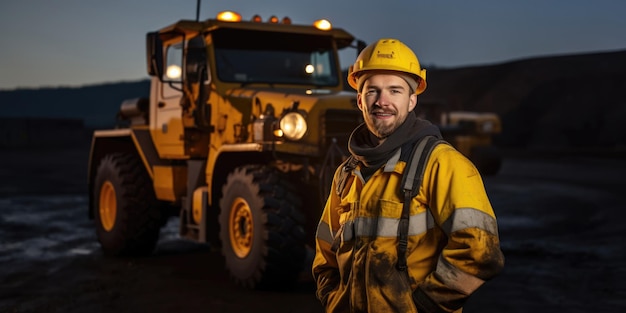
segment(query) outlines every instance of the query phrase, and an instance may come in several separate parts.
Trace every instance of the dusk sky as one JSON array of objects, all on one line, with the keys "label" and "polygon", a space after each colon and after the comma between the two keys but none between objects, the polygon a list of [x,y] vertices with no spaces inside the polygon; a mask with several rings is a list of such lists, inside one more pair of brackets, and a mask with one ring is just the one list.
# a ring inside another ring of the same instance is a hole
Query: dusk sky
[{"label": "dusk sky", "polygon": [[[462,0],[389,0],[383,1],[361,0],[327,0],[305,1],[283,0],[230,0],[210,1],[206,0],[201,3],[200,19],[213,18],[219,11],[228,10],[238,11],[246,20],[259,13],[265,20],[272,15],[290,17],[294,24],[310,24],[317,19],[326,18],[336,27],[349,31],[357,38],[369,43],[383,37],[397,38],[413,48],[423,66],[452,67],[483,65],[543,56],[626,50],[626,0],[476,0],[472,1]],[[0,56],[0,89],[78,86],[121,81],[134,81],[147,78],[145,62],[145,34],[183,19],[193,20],[196,16],[196,0],[119,0],[99,1],[77,0],[0,0],[0,30],[3,40]]]}]

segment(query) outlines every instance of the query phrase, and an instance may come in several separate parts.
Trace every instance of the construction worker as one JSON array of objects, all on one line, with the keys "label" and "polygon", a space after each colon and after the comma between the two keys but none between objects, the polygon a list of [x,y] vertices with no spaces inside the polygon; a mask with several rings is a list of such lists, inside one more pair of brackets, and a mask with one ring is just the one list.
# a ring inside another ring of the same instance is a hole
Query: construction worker
[{"label": "construction worker", "polygon": [[[438,128],[427,121],[418,118],[413,112],[417,104],[417,96],[426,89],[426,72],[411,49],[397,39],[381,39],[365,48],[348,71],[348,83],[358,92],[357,103],[366,121],[352,132],[349,141],[350,158],[336,170],[331,190],[318,226],[316,237],[316,251],[312,271],[317,284],[317,296],[328,312],[461,312],[463,304],[483,283],[497,275],[504,266],[504,258],[500,248],[496,218],[477,168],[465,157],[442,139]],[[424,137],[432,142],[429,156],[422,164],[421,183],[411,196],[404,197],[400,187],[409,170],[406,166]]]}]

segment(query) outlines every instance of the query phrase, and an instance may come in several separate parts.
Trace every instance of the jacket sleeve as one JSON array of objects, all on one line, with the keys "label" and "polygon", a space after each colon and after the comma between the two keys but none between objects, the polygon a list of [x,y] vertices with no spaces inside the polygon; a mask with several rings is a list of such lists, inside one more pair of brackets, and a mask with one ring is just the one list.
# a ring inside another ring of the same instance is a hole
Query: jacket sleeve
[{"label": "jacket sleeve", "polygon": [[336,187],[337,173],[332,184],[330,193],[326,203],[317,228],[315,240],[316,244],[316,251],[312,267],[312,273],[317,285],[317,289],[316,296],[325,308],[328,303],[328,299],[332,292],[336,291],[340,279],[338,265],[333,248],[333,243],[339,228],[339,217],[337,211],[333,209],[337,207],[340,201],[339,197],[335,191]]},{"label": "jacket sleeve", "polygon": [[449,145],[439,145],[432,153],[423,182],[424,191],[429,199],[429,205],[436,222],[447,236],[448,240],[439,257],[435,271],[428,275],[415,291],[413,296],[419,312],[453,312],[459,310],[470,296],[486,281],[496,276],[504,267],[504,258],[500,247],[496,217],[486,193],[482,179],[474,165],[463,155]]}]

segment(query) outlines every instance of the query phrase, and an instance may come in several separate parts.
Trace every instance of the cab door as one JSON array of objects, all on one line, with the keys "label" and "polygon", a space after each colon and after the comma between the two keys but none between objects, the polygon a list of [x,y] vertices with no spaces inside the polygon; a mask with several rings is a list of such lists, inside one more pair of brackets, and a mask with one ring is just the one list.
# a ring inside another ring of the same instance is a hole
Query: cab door
[{"label": "cab door", "polygon": [[165,46],[164,51],[164,71],[162,79],[153,78],[151,97],[156,102],[154,108],[155,114],[151,124],[152,134],[156,148],[161,158],[185,158],[184,136],[183,113],[181,102],[183,95],[182,75],[183,47],[184,41]]}]

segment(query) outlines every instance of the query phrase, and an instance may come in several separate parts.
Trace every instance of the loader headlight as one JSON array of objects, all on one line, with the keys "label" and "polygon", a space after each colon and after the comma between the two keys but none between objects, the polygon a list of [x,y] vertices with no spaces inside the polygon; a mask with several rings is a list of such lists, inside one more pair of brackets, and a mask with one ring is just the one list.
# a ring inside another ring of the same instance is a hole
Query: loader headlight
[{"label": "loader headlight", "polygon": [[305,119],[300,113],[296,112],[290,112],[285,115],[280,119],[279,126],[283,133],[286,138],[290,140],[298,140],[302,138],[305,134],[307,130],[307,124]]}]

